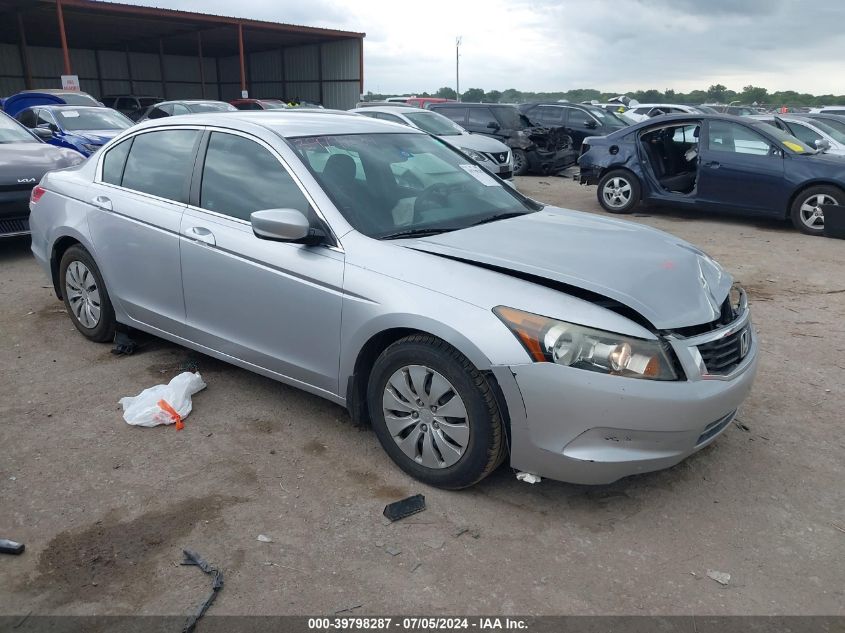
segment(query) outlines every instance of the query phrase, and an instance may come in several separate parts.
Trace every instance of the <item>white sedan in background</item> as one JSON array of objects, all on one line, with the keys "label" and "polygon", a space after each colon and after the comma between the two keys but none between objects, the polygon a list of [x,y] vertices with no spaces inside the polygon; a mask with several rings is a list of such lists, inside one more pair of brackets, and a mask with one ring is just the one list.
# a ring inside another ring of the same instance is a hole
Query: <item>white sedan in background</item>
[{"label": "white sedan in background", "polygon": [[654,103],[650,104],[638,104],[637,106],[627,110],[619,116],[628,120],[633,123],[637,123],[662,114],[682,114],[687,113],[696,114],[700,114],[701,110],[693,106],[682,105],[678,104],[661,104]]},{"label": "white sedan in background", "polygon": [[416,128],[440,138],[469,156],[492,173],[507,181],[513,176],[513,159],[511,151],[506,145],[495,139],[479,134],[472,134],[446,117],[435,112],[407,106],[375,106],[350,110],[355,113]]}]

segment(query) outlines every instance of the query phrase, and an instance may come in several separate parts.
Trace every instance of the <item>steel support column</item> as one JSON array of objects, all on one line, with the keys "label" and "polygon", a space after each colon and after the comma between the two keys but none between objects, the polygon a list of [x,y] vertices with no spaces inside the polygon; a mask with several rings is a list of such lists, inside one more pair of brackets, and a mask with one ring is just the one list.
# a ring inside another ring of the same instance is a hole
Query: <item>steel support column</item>
[{"label": "steel support column", "polygon": [[24,72],[26,89],[32,89],[33,87],[31,67],[25,31],[21,11],[16,12],[19,42],[19,49],[22,67]]},{"label": "steel support column", "polygon": [[245,66],[243,31],[243,25],[239,22],[238,27],[239,60],[240,64],[240,74],[241,92],[247,90]]},{"label": "steel support column", "polygon": [[62,0],[56,0],[58,20],[59,24],[60,36],[63,54],[64,70],[64,75],[71,75],[72,73],[71,65],[67,41],[64,19],[63,20]]},{"label": "steel support column", "polygon": [[199,58],[199,69],[201,88],[201,94],[203,99],[207,98],[206,97],[205,76],[204,65],[203,52],[201,31],[198,31],[197,34],[198,54]]},{"label": "steel support column", "polygon": [[162,92],[162,96],[164,99],[168,99],[167,90],[167,85],[165,71],[165,66],[163,44],[163,39],[159,37],[159,55],[160,69]]}]

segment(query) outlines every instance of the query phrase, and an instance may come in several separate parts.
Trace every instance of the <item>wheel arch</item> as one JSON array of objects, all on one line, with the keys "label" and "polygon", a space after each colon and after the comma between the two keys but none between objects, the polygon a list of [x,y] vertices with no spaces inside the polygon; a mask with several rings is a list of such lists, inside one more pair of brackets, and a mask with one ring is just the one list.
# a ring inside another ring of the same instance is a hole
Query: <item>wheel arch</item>
[{"label": "wheel arch", "polygon": [[65,252],[74,245],[80,245],[84,246],[80,240],[72,236],[66,235],[56,239],[52,246],[50,257],[50,266],[51,278],[56,296],[59,300],[63,298],[59,277],[59,269],[61,260]]}]

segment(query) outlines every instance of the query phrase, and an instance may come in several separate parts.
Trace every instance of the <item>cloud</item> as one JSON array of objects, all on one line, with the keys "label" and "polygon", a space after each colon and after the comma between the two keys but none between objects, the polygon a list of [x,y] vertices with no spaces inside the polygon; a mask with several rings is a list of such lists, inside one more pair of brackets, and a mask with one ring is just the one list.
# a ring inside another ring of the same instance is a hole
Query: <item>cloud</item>
[{"label": "cloud", "polygon": [[390,0],[253,0],[234,6],[230,0],[137,0],[139,4],[365,32],[365,89],[389,94],[434,89],[455,83],[455,37],[462,34],[461,61],[461,88],[555,90],[588,87],[617,91],[651,88],[687,91],[719,83],[738,90],[751,83],[773,90],[793,89],[802,92],[845,94],[845,77],[838,62],[845,53],[845,3],[840,0],[817,0],[813,3],[779,0],[593,0],[589,3],[571,0],[428,0],[424,3],[397,3]]}]

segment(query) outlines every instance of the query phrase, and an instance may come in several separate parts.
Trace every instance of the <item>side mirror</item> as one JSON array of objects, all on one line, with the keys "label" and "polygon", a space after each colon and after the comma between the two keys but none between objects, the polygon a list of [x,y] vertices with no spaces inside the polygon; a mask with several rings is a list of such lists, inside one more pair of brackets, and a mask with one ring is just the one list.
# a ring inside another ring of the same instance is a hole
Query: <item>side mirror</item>
[{"label": "side mirror", "polygon": [[48,140],[53,138],[53,130],[48,127],[37,126],[39,127],[31,128],[32,132],[41,139]]},{"label": "side mirror", "polygon": [[500,125],[496,122],[489,122],[486,127],[489,129],[498,130],[500,129]]},{"label": "side mirror", "polygon": [[583,123],[587,129],[596,129],[597,125],[596,121],[592,120],[587,120]]},{"label": "side mirror", "polygon": [[308,220],[301,211],[294,209],[270,209],[253,212],[250,217],[254,234],[259,238],[278,241],[303,243],[313,245],[321,243],[326,237],[322,230],[312,228]]},{"label": "side mirror", "polygon": [[817,139],[814,144],[817,150],[824,152],[828,151],[831,147],[830,142],[826,139]]}]

